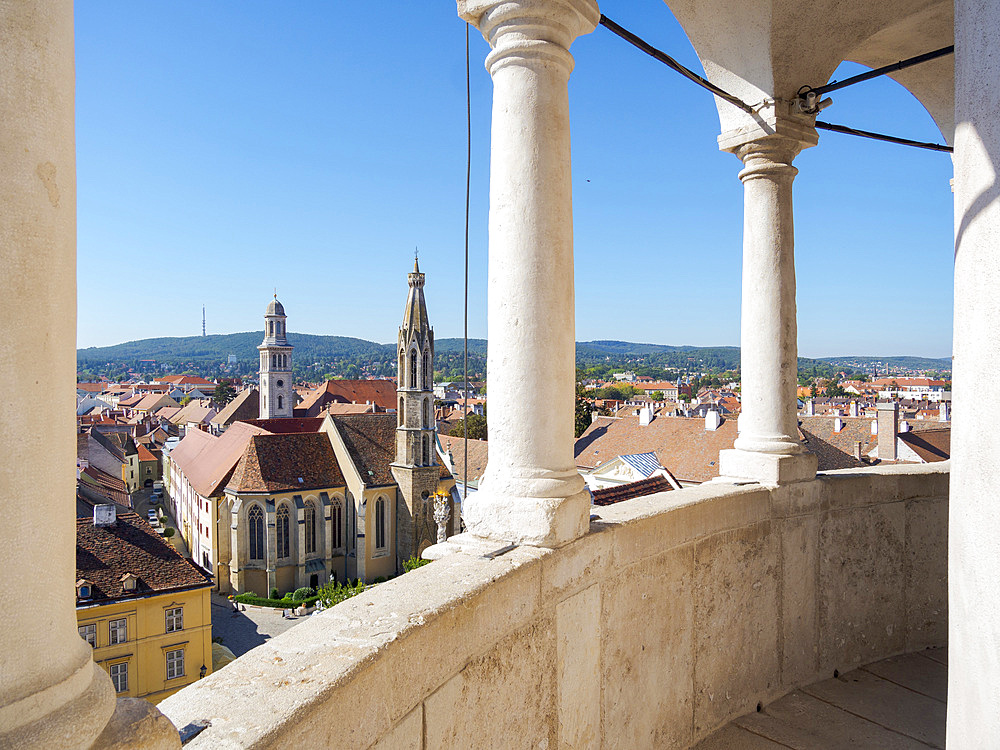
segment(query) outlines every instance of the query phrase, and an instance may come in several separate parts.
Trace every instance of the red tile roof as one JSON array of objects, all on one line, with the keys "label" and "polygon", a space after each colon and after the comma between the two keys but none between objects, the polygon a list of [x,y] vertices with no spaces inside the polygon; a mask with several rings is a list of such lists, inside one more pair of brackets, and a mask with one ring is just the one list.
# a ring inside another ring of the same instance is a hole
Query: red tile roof
[{"label": "red tile roof", "polygon": [[328,436],[324,433],[292,433],[288,434],[261,434],[252,436],[238,462],[226,489],[235,492],[260,492],[272,493],[323,489],[347,486]]},{"label": "red tile roof", "polygon": [[[76,551],[77,578],[89,581],[93,587],[90,599],[78,600],[78,604],[99,603],[113,599],[130,598],[147,594],[213,586],[212,580],[190,561],[182,557],[172,546],[157,535],[147,521],[133,512],[118,513],[116,523],[105,527],[94,526],[92,518],[77,518]],[[121,580],[127,573],[138,577],[137,591],[125,591]]]},{"label": "red tile roof", "polygon": [[328,380],[309,395],[298,407],[310,416],[315,416],[329,402],[364,404],[369,402],[374,403],[381,409],[396,410],[396,386],[391,380]]},{"label": "red tile roof", "polygon": [[898,437],[923,460],[929,463],[947,460],[950,456],[950,437],[951,429],[949,428],[927,429],[914,432],[901,433]]},{"label": "red tile roof", "polygon": [[366,486],[382,486],[395,484],[395,480],[391,472],[390,465],[395,458],[396,440],[396,416],[392,414],[363,414],[330,416],[352,460]]},{"label": "red tile roof", "polygon": [[672,490],[672,486],[665,476],[659,475],[625,484],[592,491],[593,503],[598,506],[605,506],[631,499]]}]

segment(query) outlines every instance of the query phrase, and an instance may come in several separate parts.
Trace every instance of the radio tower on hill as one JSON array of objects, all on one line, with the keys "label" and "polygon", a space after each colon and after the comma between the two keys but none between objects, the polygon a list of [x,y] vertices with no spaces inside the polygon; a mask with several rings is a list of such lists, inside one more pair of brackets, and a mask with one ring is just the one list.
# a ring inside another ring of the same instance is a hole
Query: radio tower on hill
[{"label": "radio tower on hill", "polygon": [[202,334],[204,338],[206,335],[206,324],[205,307],[203,304],[203,317]]}]

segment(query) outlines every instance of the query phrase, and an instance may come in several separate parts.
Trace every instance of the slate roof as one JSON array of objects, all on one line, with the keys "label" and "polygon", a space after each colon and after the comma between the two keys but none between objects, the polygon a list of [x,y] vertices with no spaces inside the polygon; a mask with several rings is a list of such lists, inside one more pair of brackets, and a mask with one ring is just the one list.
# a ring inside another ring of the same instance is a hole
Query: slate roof
[{"label": "slate roof", "polygon": [[592,492],[593,504],[599,506],[605,506],[631,499],[672,490],[672,486],[664,475],[659,475],[634,482],[598,490]]},{"label": "slate roof", "polygon": [[725,419],[716,431],[705,430],[705,419],[664,416],[658,416],[647,426],[641,428],[635,416],[620,418],[598,417],[576,441],[574,450],[577,466],[584,469],[592,469],[619,456],[648,452],[654,452],[660,465],[666,468],[681,482],[705,482],[718,476],[718,459],[720,450],[732,447],[737,434],[735,420]]},{"label": "slate roof", "polygon": [[[320,489],[346,486],[345,481],[328,436],[324,433],[293,433],[289,434],[256,434],[251,437],[225,489],[238,493],[249,492],[263,492],[270,493]],[[225,434],[231,433],[236,425]]]},{"label": "slate roof", "polygon": [[[121,512],[112,526],[95,527],[92,518],[77,518],[76,551],[76,577],[91,582],[93,597],[79,601],[81,605],[104,602],[112,599],[131,598],[145,594],[213,586],[212,580],[190,561],[182,557],[172,546],[157,535],[147,521],[133,512]],[[128,573],[138,577],[137,591],[125,592],[121,578]]]},{"label": "slate roof", "polygon": [[282,418],[242,420],[245,422],[274,434],[305,433],[318,432],[322,426],[324,419],[320,417],[310,418]]},{"label": "slate roof", "polygon": [[928,463],[947,460],[950,456],[950,437],[951,428],[927,429],[902,433],[897,436],[921,458]]},{"label": "slate roof", "polygon": [[362,415],[335,415],[330,417],[343,441],[352,460],[366,486],[383,486],[395,484],[395,480],[389,467],[395,458],[396,426],[396,414],[364,414]]}]

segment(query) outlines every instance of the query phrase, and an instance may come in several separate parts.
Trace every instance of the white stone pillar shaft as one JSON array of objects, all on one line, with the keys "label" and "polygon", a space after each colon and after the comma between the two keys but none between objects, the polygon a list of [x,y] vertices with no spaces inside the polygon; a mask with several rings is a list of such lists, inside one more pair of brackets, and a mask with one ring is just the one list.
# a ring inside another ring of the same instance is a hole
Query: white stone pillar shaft
[{"label": "white stone pillar shaft", "polygon": [[772,134],[744,140],[726,149],[734,152],[745,164],[739,176],[744,185],[744,222],[741,329],[741,399],[740,432],[733,449],[720,452],[720,474],[725,477],[746,478],[776,485],[815,477],[816,456],[804,452],[797,433],[797,336],[792,183],[797,172],[791,162],[803,147],[815,143],[815,131],[800,124],[777,123],[785,128],[802,132],[800,137]]},{"label": "white stone pillar shaft", "polygon": [[574,62],[567,48],[576,36],[594,30],[600,15],[595,0],[458,0],[460,14],[479,28],[493,49],[485,61],[494,81],[491,166],[488,319],[489,326],[490,456],[480,491],[466,503],[465,518],[469,531],[478,537],[556,547],[585,533],[589,525],[589,499],[574,462],[575,322],[569,113],[567,83]]},{"label": "white stone pillar shaft", "polygon": [[738,449],[762,453],[793,454],[802,451],[797,436],[796,396],[797,376],[797,325],[796,316],[792,184],[797,171],[791,164],[800,149],[795,140],[777,137],[761,139],[740,148],[737,153],[745,165],[739,176],[744,185],[744,221],[741,332],[741,433],[736,443]]},{"label": "white stone pillar shaft", "polygon": [[1000,105],[1000,5],[994,0],[955,0],[955,139],[954,143],[955,261],[954,344],[949,539],[949,668],[947,744],[948,748],[1000,748],[1000,546],[1000,433],[996,430],[995,417],[1000,404],[995,385],[1000,363]]},{"label": "white stone pillar shaft", "polygon": [[[87,747],[101,732],[116,707],[110,680],[92,660],[91,649],[78,635],[75,612],[75,351],[76,347],[74,75],[73,3],[69,0],[5,0],[0,5],[0,249],[3,264],[0,319],[6,322],[0,350],[0,380],[5,384],[0,413],[0,500],[5,510],[0,530],[3,569],[0,579],[0,747]],[[44,399],[24,398],[27,393],[45,393]]]}]

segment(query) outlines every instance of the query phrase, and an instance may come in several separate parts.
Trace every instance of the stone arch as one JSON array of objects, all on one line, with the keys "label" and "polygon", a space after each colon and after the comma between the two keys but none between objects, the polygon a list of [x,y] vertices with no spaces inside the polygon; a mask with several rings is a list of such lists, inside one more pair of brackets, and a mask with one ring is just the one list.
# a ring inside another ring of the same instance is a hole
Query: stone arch
[{"label": "stone arch", "polygon": [[384,497],[380,496],[376,499],[374,517],[375,549],[382,549],[386,547],[387,524],[386,513],[386,501]]},{"label": "stone arch", "polygon": [[282,502],[279,506],[276,513],[276,556],[278,560],[287,558],[291,556],[290,535],[291,514],[290,507],[288,502]]},{"label": "stone arch", "polygon": [[251,560],[266,560],[265,513],[259,504],[253,503],[246,512],[246,525],[248,557]]},{"label": "stone arch", "polygon": [[305,499],[303,507],[304,535],[305,555],[316,553],[317,543],[316,505],[312,497]]},{"label": "stone arch", "polygon": [[332,549],[338,549],[345,546],[343,538],[343,510],[344,506],[340,496],[334,496],[331,502],[331,531]]}]

